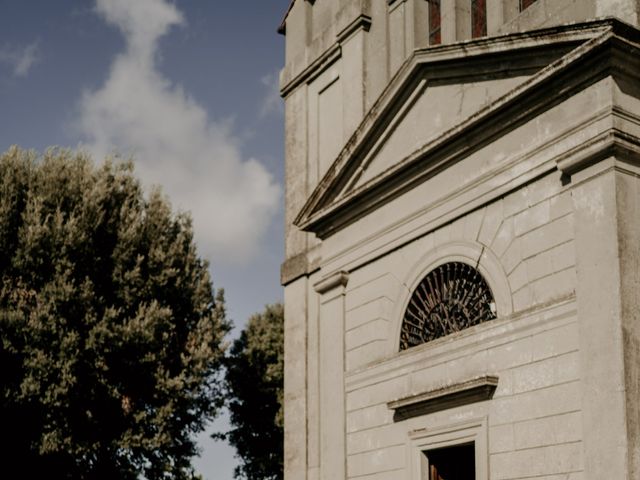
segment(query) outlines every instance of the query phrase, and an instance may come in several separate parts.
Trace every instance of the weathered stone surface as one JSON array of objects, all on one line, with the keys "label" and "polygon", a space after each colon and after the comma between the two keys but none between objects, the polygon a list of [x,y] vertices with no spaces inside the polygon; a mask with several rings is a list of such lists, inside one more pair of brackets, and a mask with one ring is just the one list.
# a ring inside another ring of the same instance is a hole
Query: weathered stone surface
[{"label": "weathered stone surface", "polygon": [[[425,449],[474,441],[478,480],[534,478],[549,480],[637,479],[640,472],[640,181],[640,54],[637,0],[538,0],[521,12],[519,0],[487,0],[487,37],[471,39],[469,1],[442,0],[441,46],[428,46],[429,4],[423,0],[297,0],[285,21],[288,51],[280,82],[286,105],[286,250],[281,276],[285,289],[285,479],[424,479]],[[464,262],[481,272],[493,296],[497,318],[399,352],[400,328],[414,289],[431,270],[447,262]],[[492,396],[401,419],[388,406],[425,392],[448,392],[472,378],[499,378]],[[600,17],[617,16],[632,26]]]}]

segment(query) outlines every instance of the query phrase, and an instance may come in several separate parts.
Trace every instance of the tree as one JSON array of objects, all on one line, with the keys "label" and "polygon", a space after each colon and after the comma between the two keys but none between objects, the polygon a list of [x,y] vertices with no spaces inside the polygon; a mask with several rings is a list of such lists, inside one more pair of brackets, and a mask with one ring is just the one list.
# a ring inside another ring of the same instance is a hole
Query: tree
[{"label": "tree", "polygon": [[283,377],[284,355],[284,323],[283,306],[280,304],[266,305],[264,312],[251,316],[238,339],[234,341],[227,359],[225,377],[229,398],[228,407],[233,428],[224,436],[235,448],[242,463],[235,470],[235,478],[251,480],[270,480],[281,479],[283,475]]},{"label": "tree", "polygon": [[15,472],[15,478],[39,478],[40,471],[55,479],[136,479],[143,475],[149,480],[194,478],[190,462],[196,451],[193,437],[222,405],[221,379],[217,376],[224,356],[223,336],[229,331],[222,289],[214,298],[207,262],[197,257],[190,218],[184,214],[173,214],[168,202],[157,189],[146,197],[130,163],[94,166],[86,154],[52,148],[41,157],[14,147],[0,157],[0,422],[3,432],[0,447],[3,473]]}]

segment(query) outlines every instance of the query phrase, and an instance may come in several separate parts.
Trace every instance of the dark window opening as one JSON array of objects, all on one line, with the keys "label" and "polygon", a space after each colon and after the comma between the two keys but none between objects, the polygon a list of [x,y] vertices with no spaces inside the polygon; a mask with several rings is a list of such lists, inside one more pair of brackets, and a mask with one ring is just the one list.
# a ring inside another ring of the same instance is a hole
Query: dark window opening
[{"label": "dark window opening", "polygon": [[475,480],[475,452],[474,443],[459,445],[450,447],[426,451],[424,453],[427,458],[429,466],[429,473],[428,480]]},{"label": "dark window opening", "polygon": [[441,15],[440,0],[429,0],[429,45],[437,45],[441,43]]},{"label": "dark window opening", "polygon": [[482,37],[487,35],[487,27],[486,4],[486,0],[471,0],[471,12],[472,34],[472,38]]},{"label": "dark window opening", "polygon": [[520,0],[520,11],[523,11],[537,1],[538,0]]}]

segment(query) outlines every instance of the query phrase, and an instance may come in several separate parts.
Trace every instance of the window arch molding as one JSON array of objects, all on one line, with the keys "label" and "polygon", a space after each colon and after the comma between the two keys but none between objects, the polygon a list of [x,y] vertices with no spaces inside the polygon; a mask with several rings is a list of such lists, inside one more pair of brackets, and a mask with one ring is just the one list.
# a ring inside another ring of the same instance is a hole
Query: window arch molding
[{"label": "window arch molding", "polygon": [[[392,318],[394,323],[393,336],[389,340],[388,348],[390,356],[396,354],[400,351],[400,335],[405,311],[414,292],[425,277],[433,270],[444,264],[452,262],[460,262],[474,267],[482,276],[491,290],[496,306],[497,319],[510,315],[513,311],[512,295],[507,277],[498,258],[488,248],[477,242],[459,241],[457,242],[450,242],[431,249],[415,262],[402,280],[402,285],[393,309]],[[409,349],[402,352],[413,350]]]}]

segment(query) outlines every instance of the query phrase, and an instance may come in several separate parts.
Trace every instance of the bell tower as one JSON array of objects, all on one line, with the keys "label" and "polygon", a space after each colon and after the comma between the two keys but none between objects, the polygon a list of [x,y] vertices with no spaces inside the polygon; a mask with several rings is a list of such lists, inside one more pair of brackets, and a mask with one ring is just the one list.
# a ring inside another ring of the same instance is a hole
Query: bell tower
[{"label": "bell tower", "polygon": [[562,479],[640,478],[640,228],[640,1],[630,0],[292,0],[278,31],[286,36],[286,61],[279,80],[285,104],[285,257],[280,276],[285,289],[285,480],[384,479]]}]

